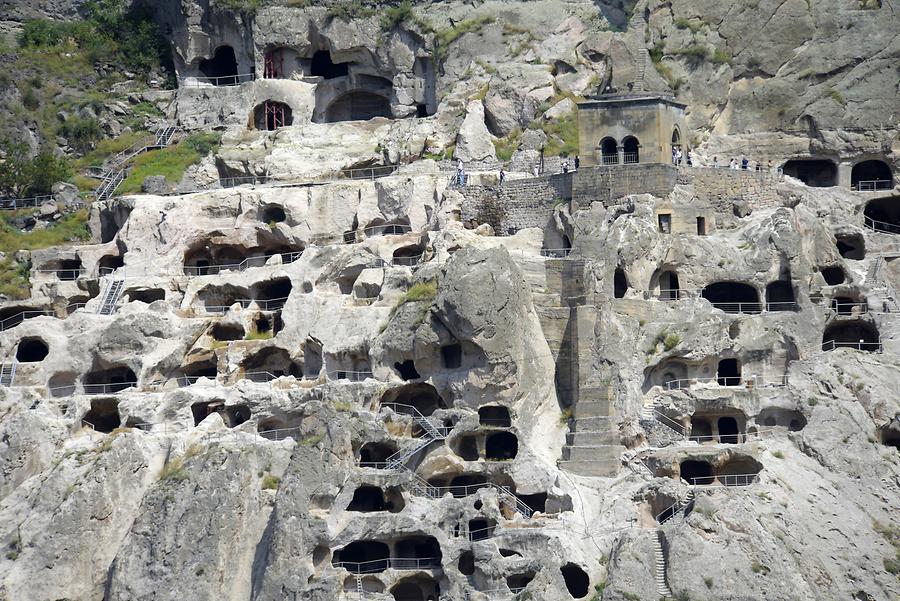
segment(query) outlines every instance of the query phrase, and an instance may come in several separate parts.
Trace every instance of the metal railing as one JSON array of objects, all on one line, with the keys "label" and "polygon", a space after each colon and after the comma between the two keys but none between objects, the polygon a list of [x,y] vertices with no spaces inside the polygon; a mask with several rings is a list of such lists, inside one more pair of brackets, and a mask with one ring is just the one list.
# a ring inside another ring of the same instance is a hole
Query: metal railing
[{"label": "metal railing", "polygon": [[225,271],[240,272],[244,271],[250,268],[265,267],[270,259],[275,256],[282,256],[282,265],[292,263],[301,257],[304,250],[281,253],[274,253],[263,255],[257,255],[249,257],[239,263],[231,264],[183,266],[183,271],[184,275],[193,276],[217,275]]},{"label": "metal railing", "polygon": [[791,301],[786,301],[782,302],[709,302],[713,307],[727,313],[759,314],[763,312],[794,311],[798,310],[798,303]]},{"label": "metal railing", "polygon": [[344,180],[373,180],[392,175],[400,166],[392,164],[372,167],[343,169],[339,171],[306,180],[281,180],[269,175],[260,175],[225,177],[219,179],[219,185],[223,188],[232,188],[245,185],[272,185],[278,187],[285,187],[310,185],[337,182]]},{"label": "metal railing", "polygon": [[759,478],[759,473],[751,474],[736,474],[705,476],[697,476],[689,478],[690,484],[696,487],[704,487],[721,486],[730,487],[749,486],[757,482]]},{"label": "metal railing", "polygon": [[893,186],[892,180],[865,180],[857,182],[851,189],[862,192],[865,191],[890,190]]},{"label": "metal railing", "polygon": [[225,76],[211,77],[178,77],[178,88],[198,88],[235,86],[254,81],[257,77],[255,73],[248,73],[244,74],[238,74]]},{"label": "metal railing", "polygon": [[[6,318],[0,321],[0,331],[4,331],[12,328],[20,324],[27,319],[40,316],[50,316],[57,317],[57,312],[53,310],[48,309],[46,310],[26,310]],[[66,307],[67,316],[71,314],[75,311],[84,307],[86,303],[73,303]]]},{"label": "metal railing", "polygon": [[[81,394],[88,395],[113,394],[133,388],[137,388],[138,382],[122,382],[120,383],[98,384],[81,384]],[[54,398],[72,396],[78,393],[78,384],[72,384],[63,386],[51,387],[47,389]]]},{"label": "metal railing", "polygon": [[285,428],[261,431],[257,432],[258,435],[268,440],[275,441],[279,441],[289,439],[297,440],[299,437],[300,427],[294,427],[290,428]]},{"label": "metal railing", "polygon": [[74,281],[83,277],[87,274],[85,268],[73,268],[71,269],[36,269],[31,271],[36,274],[55,276],[62,281]]},{"label": "metal railing", "polygon": [[840,316],[865,314],[869,313],[869,307],[867,302],[837,302],[833,300],[830,307],[835,313],[835,314]]},{"label": "metal railing", "polygon": [[788,382],[788,376],[759,376],[755,375],[748,378],[740,376],[727,376],[707,378],[694,378],[676,379],[665,382],[665,385],[668,390],[675,390],[689,388],[694,385],[711,384],[730,387],[745,387],[749,388],[778,387],[786,386]]},{"label": "metal railing", "polygon": [[763,438],[773,432],[776,427],[766,427],[751,431],[739,432],[731,434],[703,435],[690,435],[686,437],[687,441],[703,444],[707,442],[715,442],[719,444],[743,444],[753,440],[758,440]]},{"label": "metal railing", "polygon": [[525,591],[527,587],[510,587],[507,589],[492,589],[481,591],[464,591],[463,601],[472,601],[476,598],[472,595],[485,595],[491,601],[498,599],[513,599]]},{"label": "metal railing", "polygon": [[367,379],[375,379],[372,371],[335,370],[334,370],[326,372],[326,378],[329,380],[348,380],[352,382],[361,382]]},{"label": "metal railing", "polygon": [[900,225],[886,222],[878,221],[864,215],[864,226],[872,231],[895,234],[900,234]]},{"label": "metal railing", "polygon": [[600,156],[602,165],[617,165],[619,162],[619,158],[618,153],[612,154],[614,153],[602,153]]},{"label": "metal railing", "polygon": [[396,257],[392,257],[390,265],[395,266],[403,266],[412,267],[417,265],[421,263],[425,253],[422,253],[417,255]]},{"label": "metal railing", "polygon": [[861,341],[855,342],[830,340],[822,343],[822,351],[832,351],[838,348],[848,348],[868,352],[883,353],[883,346],[881,342],[869,342]]},{"label": "metal railing", "polygon": [[540,256],[551,258],[559,258],[563,259],[568,257],[571,252],[571,248],[548,249],[542,248],[540,252]]},{"label": "metal railing", "polygon": [[362,562],[333,562],[331,566],[337,568],[342,568],[349,572],[359,574],[382,572],[388,569],[401,570],[428,570],[441,568],[441,558],[385,558],[383,559],[373,560]]},{"label": "metal railing", "polygon": [[623,155],[623,164],[635,164],[639,163],[639,157],[638,153],[625,152]]},{"label": "metal railing", "polygon": [[55,197],[51,195],[39,195],[33,197],[9,199],[0,199],[0,210],[16,210],[26,208],[37,207],[46,202],[55,200]]}]

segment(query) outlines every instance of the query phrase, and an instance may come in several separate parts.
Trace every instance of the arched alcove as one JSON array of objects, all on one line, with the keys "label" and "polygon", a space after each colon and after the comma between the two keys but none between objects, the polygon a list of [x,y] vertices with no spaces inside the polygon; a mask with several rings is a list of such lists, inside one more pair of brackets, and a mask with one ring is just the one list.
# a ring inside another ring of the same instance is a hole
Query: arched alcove
[{"label": "arched alcove", "polygon": [[813,187],[829,187],[837,185],[837,167],[834,161],[825,159],[794,159],[786,162],[782,168],[784,174],[797,179],[801,181],[808,186]]},{"label": "arched alcove", "polygon": [[319,50],[313,55],[310,65],[310,74],[313,76],[323,77],[325,79],[332,79],[347,76],[349,73],[349,63],[333,63],[330,52],[326,50]]},{"label": "arched alcove", "polygon": [[253,125],[256,130],[273,131],[281,127],[292,125],[293,120],[292,109],[288,104],[272,100],[267,100],[256,106],[253,111]]},{"label": "arched alcove", "polygon": [[717,282],[707,286],[702,290],[701,297],[707,299],[715,307],[727,313],[759,313],[762,309],[756,288],[748,284],[739,282]]},{"label": "arched alcove", "polygon": [[828,351],[838,348],[851,348],[862,351],[873,352],[880,352],[881,348],[880,337],[875,325],[869,322],[857,320],[842,320],[831,323],[824,331],[822,349]]},{"label": "arched alcove", "polygon": [[385,96],[366,90],[355,90],[346,93],[334,100],[328,107],[326,111],[326,121],[331,122],[367,120],[378,117],[393,118],[389,99]]},{"label": "arched alcove", "polygon": [[881,232],[896,234],[900,234],[900,196],[890,196],[870,200],[866,205],[864,211],[865,225],[871,229]]},{"label": "arched alcove", "polygon": [[618,155],[618,145],[615,139],[611,137],[605,137],[600,143],[601,165],[609,165],[618,164],[619,160]]},{"label": "arched alcove", "polygon": [[854,233],[846,233],[844,234],[835,234],[836,244],[839,254],[844,258],[852,260],[863,260],[865,257],[865,241],[862,235]]},{"label": "arched alcove", "polygon": [[215,85],[235,85],[237,81],[238,69],[237,62],[234,50],[231,46],[224,45],[217,48],[212,58],[201,60],[199,64],[199,70],[206,78],[216,78],[211,82]]},{"label": "arched alcove", "polygon": [[[381,397],[380,404],[385,405],[395,403],[400,405],[413,407],[425,416],[431,415],[434,411],[440,408],[448,408],[441,396],[432,385],[424,383],[414,383],[390,389]],[[403,412],[402,406],[398,411]]]},{"label": "arched alcove", "polygon": [[628,136],[622,141],[623,151],[623,160],[624,164],[634,164],[639,163],[639,151],[640,145],[638,139],[633,136]]},{"label": "arched alcove", "polygon": [[778,280],[767,285],[766,290],[766,309],[769,311],[793,311],[796,307],[796,303],[793,286],[791,280]]},{"label": "arched alcove", "polygon": [[629,285],[625,271],[622,267],[617,267],[614,273],[614,298],[623,298],[628,291]]},{"label": "arched alcove", "polygon": [[858,163],[852,168],[851,177],[851,188],[855,190],[862,191],[889,190],[893,185],[893,177],[891,169],[888,164],[880,160],[866,160]]},{"label": "arched alcove", "polygon": [[833,286],[842,284],[845,280],[845,273],[842,267],[838,266],[830,266],[822,268],[820,272],[827,285]]}]

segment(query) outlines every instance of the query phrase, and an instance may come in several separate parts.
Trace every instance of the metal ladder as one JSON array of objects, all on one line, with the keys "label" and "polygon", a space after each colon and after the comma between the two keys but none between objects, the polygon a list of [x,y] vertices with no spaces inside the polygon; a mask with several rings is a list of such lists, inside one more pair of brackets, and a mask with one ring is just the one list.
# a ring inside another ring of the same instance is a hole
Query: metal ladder
[{"label": "metal ladder", "polygon": [[124,288],[124,279],[110,279],[105,289],[102,301],[97,314],[104,315],[111,315],[115,312],[116,306]]},{"label": "metal ladder", "polygon": [[113,172],[108,172],[104,177],[100,185],[97,190],[96,195],[97,200],[100,201],[110,198],[115,191],[125,178],[125,169]]},{"label": "metal ladder", "polygon": [[365,592],[363,588],[362,577],[360,574],[356,574],[356,578],[357,592],[359,599],[365,599]]},{"label": "metal ladder", "polygon": [[16,370],[17,362],[15,359],[10,363],[0,364],[0,386],[12,387],[13,386]]}]

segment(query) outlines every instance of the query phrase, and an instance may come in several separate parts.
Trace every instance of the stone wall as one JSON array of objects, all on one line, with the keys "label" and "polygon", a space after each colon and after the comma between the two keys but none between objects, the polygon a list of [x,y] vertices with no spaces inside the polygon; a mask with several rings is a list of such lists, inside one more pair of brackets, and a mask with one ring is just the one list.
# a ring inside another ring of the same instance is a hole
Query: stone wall
[{"label": "stone wall", "polygon": [[746,170],[736,170],[724,168],[700,167],[681,167],[678,172],[678,183],[682,185],[692,185],[697,198],[710,204],[719,209],[730,211],[732,202],[745,202],[752,208],[763,208],[781,205],[775,186],[779,180],[776,174]]},{"label": "stone wall", "polygon": [[632,194],[650,194],[664,199],[674,189],[677,172],[674,166],[664,163],[639,164],[589,167],[580,169],[574,176],[572,195],[579,206],[585,207],[596,201],[611,201]]},{"label": "stone wall", "polygon": [[490,224],[498,235],[507,235],[524,228],[544,228],[551,216],[554,206],[561,201],[571,200],[573,173],[548,175],[532,178],[508,181],[500,188],[489,186],[467,186],[462,191],[465,198],[462,205],[461,217],[464,222],[473,221],[479,224],[484,223]]}]

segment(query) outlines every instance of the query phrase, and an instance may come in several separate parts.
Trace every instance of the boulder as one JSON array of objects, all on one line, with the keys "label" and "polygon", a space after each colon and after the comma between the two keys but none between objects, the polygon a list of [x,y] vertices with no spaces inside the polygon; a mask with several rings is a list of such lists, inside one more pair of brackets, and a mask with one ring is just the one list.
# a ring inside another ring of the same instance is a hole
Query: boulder
[{"label": "boulder", "polygon": [[486,127],[484,105],[479,101],[471,101],[467,107],[466,116],[457,135],[456,146],[454,157],[465,162],[495,160],[496,156],[491,134]]}]

